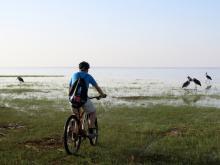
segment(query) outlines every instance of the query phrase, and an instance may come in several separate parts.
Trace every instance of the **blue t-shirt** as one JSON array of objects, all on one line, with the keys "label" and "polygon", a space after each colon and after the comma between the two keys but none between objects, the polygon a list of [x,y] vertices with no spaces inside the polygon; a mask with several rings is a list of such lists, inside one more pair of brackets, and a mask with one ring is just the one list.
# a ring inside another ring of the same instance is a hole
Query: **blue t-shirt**
[{"label": "blue t-shirt", "polygon": [[79,72],[73,73],[70,80],[69,84],[70,86],[74,84],[75,81],[79,78],[83,78],[85,80],[87,87],[88,88],[89,88],[89,84],[92,84],[92,86],[96,86],[97,84],[95,80],[91,75],[86,72],[81,71]]}]

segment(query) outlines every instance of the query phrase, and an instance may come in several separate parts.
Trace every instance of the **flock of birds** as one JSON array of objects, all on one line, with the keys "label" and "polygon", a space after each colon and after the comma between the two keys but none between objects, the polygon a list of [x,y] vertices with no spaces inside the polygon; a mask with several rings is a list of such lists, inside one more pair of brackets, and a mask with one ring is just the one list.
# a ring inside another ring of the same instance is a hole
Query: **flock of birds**
[{"label": "flock of birds", "polygon": [[[196,89],[198,84],[200,86],[201,86],[201,82],[197,79],[195,78],[191,78],[189,75],[187,78],[188,80],[187,81],[183,83],[182,88],[185,88],[190,85],[191,82],[194,82],[195,86]],[[211,75],[210,77],[207,73],[205,74],[208,81],[211,81],[212,80]]]}]

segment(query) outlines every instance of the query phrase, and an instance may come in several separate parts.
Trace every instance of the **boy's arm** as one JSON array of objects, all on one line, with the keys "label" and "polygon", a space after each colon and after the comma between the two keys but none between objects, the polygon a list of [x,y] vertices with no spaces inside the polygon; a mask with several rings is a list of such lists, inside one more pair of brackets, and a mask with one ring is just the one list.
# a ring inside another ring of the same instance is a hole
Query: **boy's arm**
[{"label": "boy's arm", "polygon": [[107,95],[105,94],[104,93],[100,87],[98,85],[94,78],[90,75],[90,83],[91,83],[94,88],[95,86],[96,91],[97,90],[101,97],[105,98]]},{"label": "boy's arm", "polygon": [[101,96],[101,97],[105,98],[106,97],[106,93],[105,95],[104,93],[100,87],[96,84],[94,87],[95,87],[98,92]]}]

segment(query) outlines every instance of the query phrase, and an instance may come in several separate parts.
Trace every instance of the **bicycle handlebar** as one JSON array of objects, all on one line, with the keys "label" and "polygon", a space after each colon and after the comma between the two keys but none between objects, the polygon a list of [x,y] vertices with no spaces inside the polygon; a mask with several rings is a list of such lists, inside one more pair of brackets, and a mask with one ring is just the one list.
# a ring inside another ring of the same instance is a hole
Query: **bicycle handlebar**
[{"label": "bicycle handlebar", "polygon": [[101,96],[97,96],[89,97],[89,99],[94,99],[94,98],[98,100],[100,100],[102,98],[107,98],[105,97],[107,96],[103,97],[100,95]]}]

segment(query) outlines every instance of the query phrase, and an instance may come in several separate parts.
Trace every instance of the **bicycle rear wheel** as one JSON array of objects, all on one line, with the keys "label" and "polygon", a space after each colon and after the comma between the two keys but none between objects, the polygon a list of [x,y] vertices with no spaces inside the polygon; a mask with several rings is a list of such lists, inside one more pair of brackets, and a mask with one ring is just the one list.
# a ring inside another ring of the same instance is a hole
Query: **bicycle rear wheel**
[{"label": "bicycle rear wheel", "polygon": [[90,142],[90,144],[94,146],[97,145],[98,141],[98,122],[96,117],[95,124],[95,129],[93,131],[95,132],[92,132],[96,135],[92,138],[89,138]]},{"label": "bicycle rear wheel", "polygon": [[72,115],[67,119],[64,130],[64,147],[67,153],[69,154],[73,154],[77,153],[78,149],[79,150],[81,142],[81,136],[79,134],[79,122],[76,116]]}]

